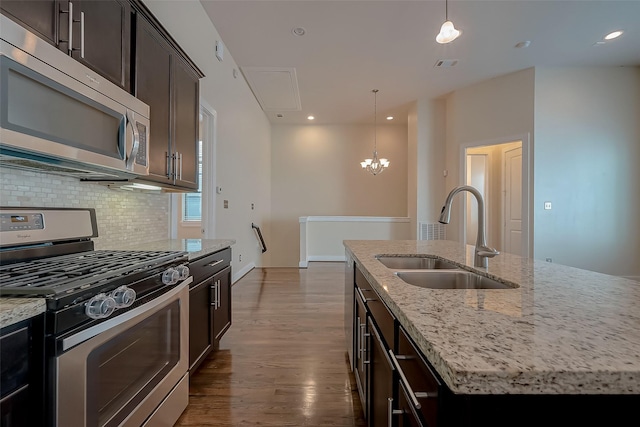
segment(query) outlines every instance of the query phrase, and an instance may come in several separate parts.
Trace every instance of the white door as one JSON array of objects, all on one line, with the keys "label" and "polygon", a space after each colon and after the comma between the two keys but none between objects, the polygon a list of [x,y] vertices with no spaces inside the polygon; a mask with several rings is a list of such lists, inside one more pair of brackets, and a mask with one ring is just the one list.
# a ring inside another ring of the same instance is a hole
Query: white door
[{"label": "white door", "polygon": [[[466,184],[474,187],[481,193],[484,200],[488,201],[488,179],[489,179],[487,154],[467,154],[467,179]],[[465,193],[467,198],[466,205],[466,243],[470,245],[475,245],[477,240],[478,220],[478,209],[477,200],[469,193]],[[489,218],[489,204],[485,203],[485,235],[488,235],[488,229],[487,218]]]},{"label": "white door", "polygon": [[505,189],[504,216],[505,220],[503,238],[503,245],[504,251],[513,254],[522,255],[522,147],[507,149],[504,154]]}]

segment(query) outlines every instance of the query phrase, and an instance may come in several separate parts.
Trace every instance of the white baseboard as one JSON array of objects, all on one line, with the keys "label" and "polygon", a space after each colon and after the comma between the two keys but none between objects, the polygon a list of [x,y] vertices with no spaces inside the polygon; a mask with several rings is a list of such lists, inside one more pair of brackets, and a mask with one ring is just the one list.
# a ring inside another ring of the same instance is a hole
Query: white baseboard
[{"label": "white baseboard", "polygon": [[308,261],[300,261],[299,264],[299,268],[307,268],[308,266]]},{"label": "white baseboard", "polygon": [[316,255],[312,256],[308,256],[307,259],[308,262],[317,261],[321,261],[330,262],[339,261],[344,262],[345,260],[345,256],[343,255]]},{"label": "white baseboard", "polygon": [[255,263],[251,262],[234,274],[233,273],[232,280],[232,284],[236,283],[241,278],[255,268]]}]

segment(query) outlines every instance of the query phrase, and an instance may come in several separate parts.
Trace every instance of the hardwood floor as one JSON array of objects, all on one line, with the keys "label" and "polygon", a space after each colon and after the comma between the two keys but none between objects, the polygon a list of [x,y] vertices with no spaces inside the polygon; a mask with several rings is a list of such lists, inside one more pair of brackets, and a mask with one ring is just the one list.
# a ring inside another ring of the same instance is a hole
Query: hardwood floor
[{"label": "hardwood floor", "polygon": [[284,268],[254,269],[233,285],[232,326],[221,341],[220,346],[191,378],[189,405],[175,426],[365,426],[354,378],[348,367],[343,321],[344,301],[344,263],[310,263],[308,269]]}]

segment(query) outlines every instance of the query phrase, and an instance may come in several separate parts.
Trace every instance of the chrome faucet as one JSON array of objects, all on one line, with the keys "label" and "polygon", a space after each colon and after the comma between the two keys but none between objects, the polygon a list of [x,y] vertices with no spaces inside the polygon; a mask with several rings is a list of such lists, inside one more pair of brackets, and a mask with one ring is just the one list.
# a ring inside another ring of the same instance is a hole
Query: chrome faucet
[{"label": "chrome faucet", "polygon": [[439,220],[440,223],[447,224],[450,222],[451,207],[453,198],[456,194],[463,191],[467,191],[474,195],[477,201],[478,207],[478,227],[477,238],[475,248],[474,266],[488,268],[488,259],[498,255],[500,252],[493,248],[487,246],[485,235],[484,208],[484,203],[482,195],[476,188],[466,185],[455,187],[446,198],[445,204],[442,209]]}]

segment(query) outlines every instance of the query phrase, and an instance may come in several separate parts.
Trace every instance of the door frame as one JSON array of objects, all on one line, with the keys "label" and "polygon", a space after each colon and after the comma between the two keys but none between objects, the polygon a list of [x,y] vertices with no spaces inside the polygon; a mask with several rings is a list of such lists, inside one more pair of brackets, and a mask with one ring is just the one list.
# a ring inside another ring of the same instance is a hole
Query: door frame
[{"label": "door frame", "polygon": [[207,144],[203,139],[203,178],[202,201],[202,227],[203,229],[202,238],[207,239],[214,239],[216,235],[216,191],[217,187],[216,178],[217,124],[217,111],[202,98],[200,101],[200,113],[209,116],[209,125],[204,131],[207,137]]},{"label": "door frame", "polygon": [[[199,139],[204,136],[202,146],[203,169],[201,198],[202,196],[202,219],[200,224],[201,232],[201,238],[206,239],[214,239],[216,235],[216,162],[217,132],[217,114],[215,109],[202,98],[200,100],[199,114],[209,117],[208,124],[203,130],[204,135],[199,135]],[[170,239],[178,239],[178,223],[181,219],[182,197],[182,193],[172,193],[170,200]]]},{"label": "door frame", "polygon": [[[533,217],[533,180],[532,173],[533,169],[531,151],[531,138],[529,133],[523,134],[500,137],[495,139],[469,142],[460,144],[459,163],[459,172],[460,170],[459,183],[467,183],[466,152],[468,148],[505,144],[518,141],[522,141],[522,233],[522,257],[531,257],[533,254],[533,229],[532,225]],[[466,197],[463,197],[462,221],[459,224],[459,236],[461,236],[462,242],[466,242]]]}]

